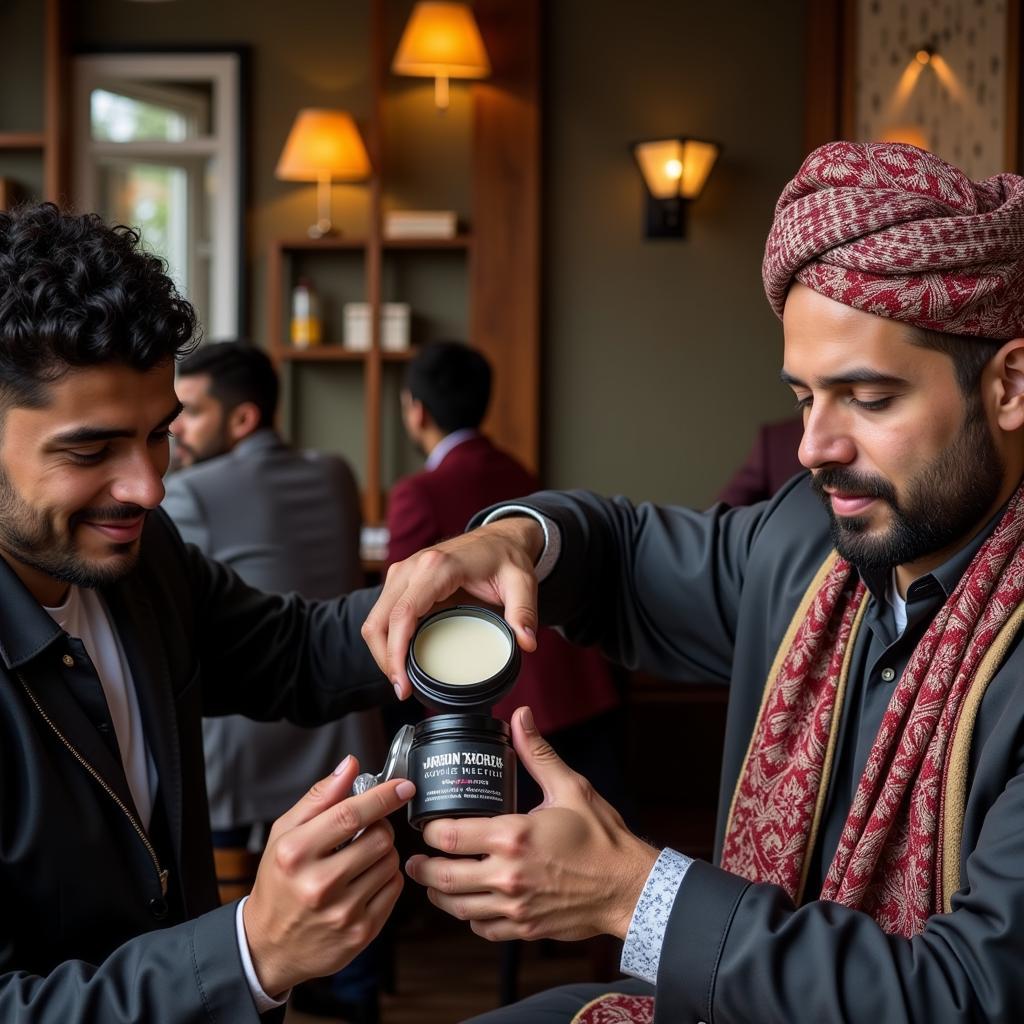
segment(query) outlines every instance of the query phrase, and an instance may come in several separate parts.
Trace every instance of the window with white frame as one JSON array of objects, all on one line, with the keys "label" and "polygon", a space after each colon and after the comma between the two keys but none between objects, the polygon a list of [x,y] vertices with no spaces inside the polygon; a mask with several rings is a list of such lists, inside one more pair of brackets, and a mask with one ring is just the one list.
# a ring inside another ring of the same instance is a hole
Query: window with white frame
[{"label": "window with white frame", "polygon": [[143,246],[163,257],[178,288],[195,306],[209,340],[237,337],[239,330],[241,243],[239,54],[227,53],[162,53],[82,56],[74,59],[74,195],[77,208],[97,212],[108,222],[127,224],[140,230]]}]

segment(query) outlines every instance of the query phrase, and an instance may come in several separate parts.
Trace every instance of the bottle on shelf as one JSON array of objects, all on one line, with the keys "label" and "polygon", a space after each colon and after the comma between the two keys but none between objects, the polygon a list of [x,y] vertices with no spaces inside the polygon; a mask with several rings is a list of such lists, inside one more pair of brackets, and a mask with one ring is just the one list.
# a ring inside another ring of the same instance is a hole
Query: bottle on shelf
[{"label": "bottle on shelf", "polygon": [[305,278],[299,278],[292,291],[290,337],[292,345],[299,348],[307,348],[320,345],[322,341],[322,325],[320,314],[318,297],[309,280]]}]

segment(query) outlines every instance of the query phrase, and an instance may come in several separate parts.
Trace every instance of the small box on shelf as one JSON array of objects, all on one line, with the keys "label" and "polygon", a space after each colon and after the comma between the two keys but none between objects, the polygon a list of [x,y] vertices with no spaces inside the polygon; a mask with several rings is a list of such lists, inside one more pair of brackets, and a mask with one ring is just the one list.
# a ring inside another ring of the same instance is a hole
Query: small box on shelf
[{"label": "small box on shelf", "polygon": [[[395,352],[408,350],[410,342],[410,308],[408,303],[386,302],[382,304],[381,335],[381,350]],[[368,351],[371,345],[370,314],[369,304],[364,302],[349,302],[344,305],[344,328],[343,343],[345,348],[352,351]]]},{"label": "small box on shelf", "polygon": [[387,212],[384,217],[383,232],[384,238],[388,240],[407,239],[451,239],[457,236],[457,213],[449,210],[428,211],[396,210]]},{"label": "small box on shelf", "polygon": [[389,541],[389,531],[387,526],[373,526],[365,525],[361,527],[360,538],[360,557],[363,562],[379,563],[387,560]]}]

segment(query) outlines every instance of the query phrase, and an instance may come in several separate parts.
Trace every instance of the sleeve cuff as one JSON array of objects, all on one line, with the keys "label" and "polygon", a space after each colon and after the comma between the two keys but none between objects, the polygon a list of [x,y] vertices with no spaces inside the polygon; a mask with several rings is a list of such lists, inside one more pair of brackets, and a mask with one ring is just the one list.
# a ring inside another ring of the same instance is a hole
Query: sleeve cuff
[{"label": "sleeve cuff", "polygon": [[561,535],[557,524],[546,516],[526,506],[518,505],[503,505],[489,513],[480,525],[485,525],[503,518],[519,516],[526,516],[535,520],[542,527],[544,538],[544,546],[535,566],[535,575],[538,583],[543,582],[553,571],[561,552]]},{"label": "sleeve cuff", "polygon": [[258,1013],[262,1014],[270,1010],[284,1005],[290,995],[291,990],[286,991],[282,999],[273,999],[265,993],[258,979],[251,957],[243,920],[243,908],[248,898],[246,895],[239,903],[236,912],[236,936],[244,973]]},{"label": "sleeve cuff", "polygon": [[656,985],[661,952],[671,910],[684,877],[693,859],[666,847],[652,868],[636,905],[624,942],[620,965],[622,973]]}]

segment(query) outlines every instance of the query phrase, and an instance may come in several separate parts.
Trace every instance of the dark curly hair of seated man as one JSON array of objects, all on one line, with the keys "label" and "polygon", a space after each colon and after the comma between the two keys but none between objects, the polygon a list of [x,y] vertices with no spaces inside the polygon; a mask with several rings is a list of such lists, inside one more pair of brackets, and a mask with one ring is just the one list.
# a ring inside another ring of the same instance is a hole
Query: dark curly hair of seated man
[{"label": "dark curly hair of seated man", "polygon": [[198,339],[197,317],[191,304],[179,294],[162,259],[141,249],[139,232],[129,227],[106,225],[97,214],[75,215],[63,212],[50,202],[0,213],[0,409],[10,405],[39,406],[45,401],[45,385],[55,381],[72,368],[116,362],[143,372],[190,350]]}]

